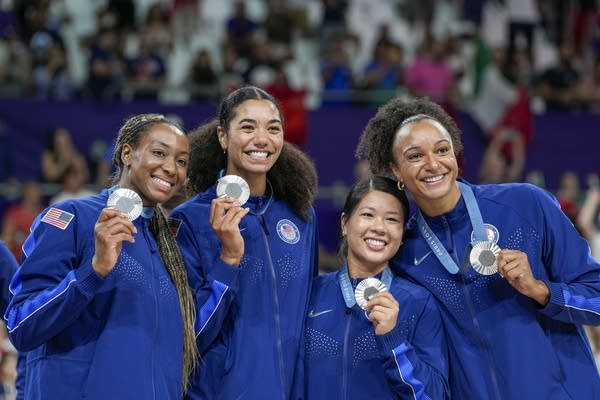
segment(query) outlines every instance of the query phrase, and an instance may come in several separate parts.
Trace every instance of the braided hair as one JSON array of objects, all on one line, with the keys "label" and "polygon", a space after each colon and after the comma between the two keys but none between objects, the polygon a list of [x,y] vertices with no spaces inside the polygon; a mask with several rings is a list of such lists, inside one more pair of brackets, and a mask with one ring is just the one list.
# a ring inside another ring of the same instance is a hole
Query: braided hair
[{"label": "braided hair", "polygon": [[[150,228],[157,240],[159,248],[159,252],[177,292],[183,323],[183,372],[182,379],[184,392],[187,388],[190,376],[198,364],[198,354],[194,327],[195,325],[196,312],[194,298],[190,287],[184,262],[178,246],[170,230],[164,213],[161,207],[157,206],[150,223]],[[146,134],[152,126],[159,124],[166,124],[181,130],[177,125],[160,114],[141,114],[129,118],[124,124],[119,131],[113,156],[113,162],[118,167],[113,180],[118,182],[123,172],[123,163],[121,159],[121,153],[125,143],[134,148],[138,146],[142,136]]]},{"label": "braided hair", "polygon": [[[188,174],[188,188],[191,193],[198,193],[204,191],[213,185],[218,178],[219,172],[227,167],[227,156],[221,147],[218,139],[217,130],[219,126],[227,133],[238,106],[247,100],[267,100],[276,106],[282,119],[283,115],[275,98],[260,88],[247,86],[233,92],[222,101],[219,113],[219,117],[195,129],[189,136],[192,158],[189,165]],[[275,197],[285,200],[296,214],[306,220],[309,216],[311,205],[316,193],[317,183],[317,174],[314,164],[307,155],[294,145],[288,142],[284,142],[280,156],[267,173],[267,178],[271,184]]]},{"label": "braided hair", "polygon": [[387,175],[391,173],[390,166],[394,161],[393,154],[393,146],[396,135],[400,128],[405,124],[428,118],[439,122],[447,131],[451,138],[455,155],[457,159],[462,152],[461,133],[453,119],[437,104],[423,98],[414,99],[408,102],[395,98],[380,108],[374,117],[370,119],[361,136],[356,151],[356,157],[360,159],[367,158],[372,174]]}]

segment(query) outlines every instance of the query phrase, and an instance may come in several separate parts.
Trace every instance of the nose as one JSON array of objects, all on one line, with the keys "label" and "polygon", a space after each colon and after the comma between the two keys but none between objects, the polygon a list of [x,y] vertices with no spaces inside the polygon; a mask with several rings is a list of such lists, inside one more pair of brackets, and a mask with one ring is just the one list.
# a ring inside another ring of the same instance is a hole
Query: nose
[{"label": "nose", "polygon": [[379,217],[377,217],[372,220],[370,228],[373,232],[380,234],[383,234],[385,231],[385,227],[383,218]]},{"label": "nose", "polygon": [[426,157],[426,166],[432,169],[434,169],[438,167],[439,166],[439,162],[435,154],[431,154]]},{"label": "nose", "polygon": [[254,138],[254,142],[257,144],[266,144],[267,142],[268,132],[266,127],[260,127],[255,131]]},{"label": "nose", "polygon": [[166,157],[162,167],[163,170],[170,175],[174,175],[175,174],[176,166],[176,160],[172,157]]}]

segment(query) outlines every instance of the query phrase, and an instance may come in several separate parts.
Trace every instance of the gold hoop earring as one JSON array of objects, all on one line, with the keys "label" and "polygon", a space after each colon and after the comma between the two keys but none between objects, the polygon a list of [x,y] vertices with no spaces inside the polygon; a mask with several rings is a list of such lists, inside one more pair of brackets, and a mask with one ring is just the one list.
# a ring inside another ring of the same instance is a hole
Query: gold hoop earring
[{"label": "gold hoop earring", "polygon": [[397,181],[397,186],[400,191],[404,191],[405,187],[405,186],[404,182]]}]

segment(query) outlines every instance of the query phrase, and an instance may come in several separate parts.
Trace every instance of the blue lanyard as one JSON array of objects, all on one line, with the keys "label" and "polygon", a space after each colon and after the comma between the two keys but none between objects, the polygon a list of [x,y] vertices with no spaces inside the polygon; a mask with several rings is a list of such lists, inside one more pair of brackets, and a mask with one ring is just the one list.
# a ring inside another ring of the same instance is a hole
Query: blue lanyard
[{"label": "blue lanyard", "polygon": [[[419,230],[431,249],[438,259],[449,273],[454,274],[458,273],[459,269],[456,263],[451,257],[438,238],[428,225],[419,210],[417,214]],[[481,214],[472,190],[469,186],[461,182],[457,182],[458,185],[466,204],[467,210],[474,232],[474,240],[472,244],[488,240]]]},{"label": "blue lanyard", "polygon": [[[349,276],[347,264],[344,264],[340,271],[339,277],[339,281],[345,303],[348,308],[353,308],[356,304],[356,300],[354,294],[354,290],[351,282]],[[387,265],[382,273],[381,280],[388,289],[389,291],[393,275],[391,271]]]}]

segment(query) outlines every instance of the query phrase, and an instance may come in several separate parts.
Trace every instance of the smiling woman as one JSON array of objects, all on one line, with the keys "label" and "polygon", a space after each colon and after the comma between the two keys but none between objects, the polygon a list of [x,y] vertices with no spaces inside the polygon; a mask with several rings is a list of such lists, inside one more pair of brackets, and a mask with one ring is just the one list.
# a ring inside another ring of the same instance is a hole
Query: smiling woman
[{"label": "smiling woman", "polygon": [[381,108],[365,127],[356,154],[367,158],[372,172],[395,175],[400,187],[406,187],[419,208],[407,225],[406,240],[399,258],[392,265],[399,273],[426,288],[438,300],[450,349],[450,385],[454,399],[593,399],[600,398],[600,380],[582,325],[600,325],[600,265],[591,257],[588,244],[578,233],[550,194],[534,186],[527,184],[472,185],[458,178],[457,157],[462,150],[460,132],[452,119],[441,107],[427,100],[417,99],[406,102],[395,98]]},{"label": "smiling woman", "polygon": [[[169,199],[186,182],[189,153],[188,139],[178,127],[161,115],[144,114],[129,118],[119,131],[114,157],[117,185],[96,195],[58,203],[41,213],[34,222],[23,248],[25,258],[13,281],[12,291],[14,295],[6,314],[11,341],[27,358],[26,364],[21,362],[19,375],[26,399],[59,399],[85,397],[91,399],[124,398],[145,398],[180,399],[185,392],[190,374],[197,364],[196,335],[212,342],[226,313],[212,307],[208,299],[219,298],[219,306],[226,310],[230,302],[225,283],[213,284],[197,279],[192,270],[189,280],[181,255],[159,204]],[[107,207],[107,201],[123,191],[142,200],[143,208],[139,217],[127,215],[115,208]],[[208,311],[210,322],[202,315],[196,316],[196,309]],[[204,328],[197,333],[195,326]]]},{"label": "smiling woman", "polygon": [[[282,400],[302,398],[302,385],[296,374],[300,372],[303,325],[312,277],[317,273],[317,254],[316,217],[311,204],[316,190],[316,172],[313,164],[303,153],[285,140],[283,117],[276,100],[266,92],[256,87],[244,87],[233,92],[222,101],[217,119],[200,127],[191,134],[192,156],[189,181],[192,191],[198,194],[175,209],[171,215],[179,224],[177,238],[187,263],[202,276],[212,276],[232,270],[240,271],[241,279],[231,314],[231,324],[224,329],[221,336],[202,357],[202,362],[189,397],[219,399],[263,399]],[[217,179],[234,174],[248,183],[250,195],[243,208],[236,198],[217,195]]]},{"label": "smiling woman", "polygon": [[307,399],[385,399],[398,398],[449,399],[447,351],[440,315],[434,299],[426,290],[392,273],[387,264],[401,247],[405,221],[408,215],[408,201],[405,194],[397,188],[395,180],[373,175],[356,183],[346,198],[341,218],[342,243],[341,250],[346,260],[340,271],[319,276],[314,281],[306,327],[305,371]]}]

